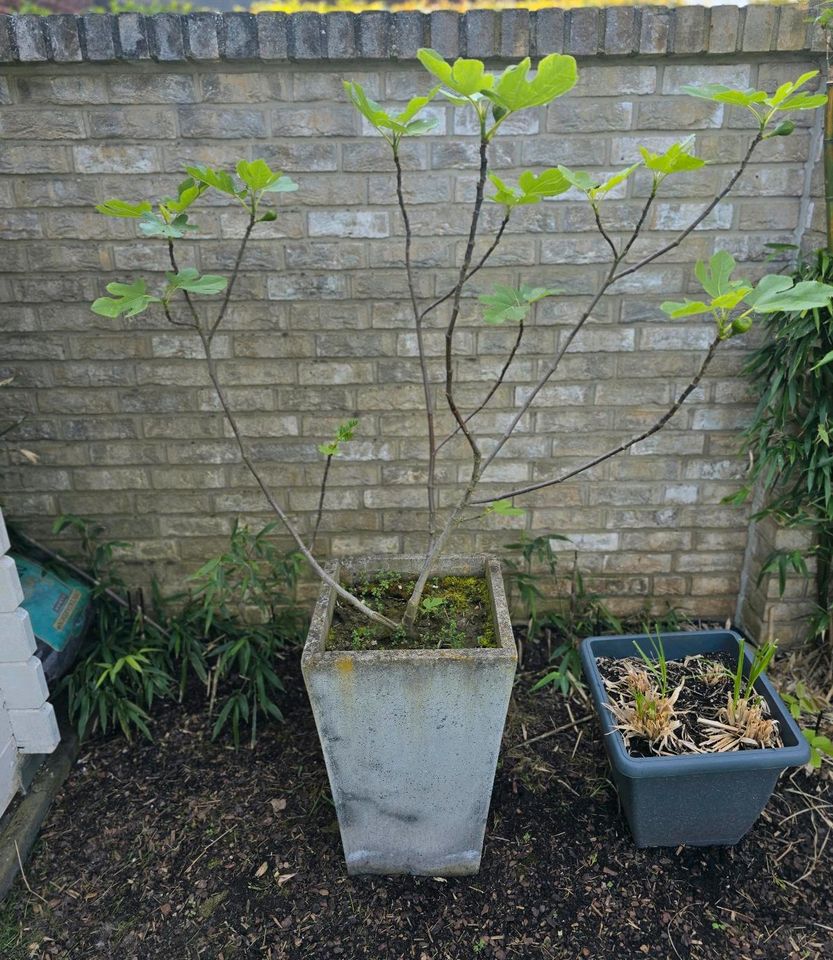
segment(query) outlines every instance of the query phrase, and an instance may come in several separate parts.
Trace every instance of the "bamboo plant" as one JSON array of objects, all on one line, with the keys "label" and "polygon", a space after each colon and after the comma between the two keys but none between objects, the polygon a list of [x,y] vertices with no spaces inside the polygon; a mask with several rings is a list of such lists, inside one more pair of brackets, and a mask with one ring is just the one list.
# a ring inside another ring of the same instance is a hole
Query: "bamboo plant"
[{"label": "bamboo plant", "polygon": [[[529,57],[495,75],[476,58],[447,62],[433,50],[422,49],[418,58],[436,83],[426,94],[414,96],[402,110],[390,111],[371,100],[357,81],[344,83],[350,101],[389,145],[398,206],[404,229],[405,284],[411,308],[423,388],[427,458],[428,547],[401,624],[372,609],[330,575],[313,549],[332,461],[345,434],[320,448],[325,459],[317,518],[308,532],[292,519],[253,458],[220,377],[213,349],[216,336],[228,314],[249,239],[261,224],[279,216],[266,202],[272,194],[296,190],[296,184],[261,160],[238,163],[235,175],[205,167],[191,166],[175,197],[153,204],[110,200],[96,208],[105,215],[137,219],[140,232],[166,244],[171,269],[160,292],[152,294],[145,279],[107,285],[110,296],[97,299],[91,309],[105,316],[134,316],[151,307],[161,310],[172,325],[193,332],[201,342],[210,379],[245,464],[272,508],[317,576],[381,629],[413,633],[427,579],[460,523],[482,513],[519,513],[515,501],[532,492],[562,483],[619,454],[661,430],[699,384],[721,343],[748,330],[754,316],[787,309],[805,311],[829,306],[833,285],[772,275],[751,284],[735,276],[735,260],[726,252],[717,252],[708,263],[698,263],[696,273],[705,293],[701,300],[663,303],[661,309],[673,319],[701,315],[714,321],[714,335],[696,374],[664,413],[649,428],[574,468],[494,494],[478,490],[517,427],[556,372],[570,347],[599,304],[621,282],[677,248],[717,207],[744,173],[760,144],[774,137],[788,136],[794,127],[784,114],[821,107],[826,98],[802,90],[815,73],[808,73],[770,93],[715,85],[683,88],[688,94],[751,111],[756,121],[742,160],[724,185],[682,231],[647,252],[636,253],[652,207],[667,178],[706,166],[688,138],[661,153],[641,147],[633,164],[603,180],[563,165],[539,171],[526,170],[513,182],[491,170],[490,148],[509,117],[541,108],[570,92],[577,80],[576,62],[571,56],[553,54],[543,58],[532,72]],[[486,443],[477,431],[477,418],[507,378],[526,331],[535,320],[536,304],[559,295],[556,289],[542,286],[499,287],[480,299],[485,324],[518,325],[514,343],[498,375],[472,411],[463,408],[454,376],[460,341],[455,337],[467,286],[501,244],[508,244],[506,228],[518,208],[543,202],[570,191],[585,199],[609,256],[608,267],[588,306],[575,314],[569,331],[553,354],[543,358],[542,372],[498,437]],[[420,296],[412,253],[413,234],[404,189],[403,139],[431,134],[438,121],[424,109],[439,96],[474,119],[478,133],[478,169],[464,251],[449,289],[426,304]],[[241,206],[245,227],[230,276],[201,275],[192,267],[180,267],[179,251],[197,227],[190,220],[193,205],[209,191],[226,195]],[[621,235],[606,225],[606,201],[640,169],[649,171],[652,188],[632,228]],[[456,435],[462,435],[470,453],[469,475],[446,510],[439,503],[437,478],[442,449]],[[437,398],[424,336],[429,324],[444,331],[441,383]],[[474,255],[484,231],[483,209],[488,202],[501,210],[500,224],[479,256]],[[438,436],[436,402],[446,404],[455,425],[448,436]]]}]

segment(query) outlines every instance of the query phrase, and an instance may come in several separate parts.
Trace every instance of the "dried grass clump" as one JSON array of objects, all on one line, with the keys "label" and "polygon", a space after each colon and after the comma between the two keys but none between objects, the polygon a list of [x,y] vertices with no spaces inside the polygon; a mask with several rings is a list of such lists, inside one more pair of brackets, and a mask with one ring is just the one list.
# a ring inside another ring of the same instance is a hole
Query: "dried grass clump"
[{"label": "dried grass clump", "polygon": [[700,717],[698,723],[712,731],[706,738],[703,745],[706,749],[715,752],[728,752],[737,751],[745,747],[761,748],[782,746],[777,722],[767,715],[768,707],[765,699],[755,696],[736,700],[729,694],[726,707],[721,709],[718,721]]},{"label": "dried grass clump", "polygon": [[[616,727],[621,733],[627,748],[634,739],[647,741],[656,754],[677,752],[671,748],[685,744],[678,734],[682,724],[675,707],[684,685],[682,682],[669,696],[662,696],[649,681],[646,693],[631,687],[629,699],[622,696],[617,700],[611,699],[608,705],[616,721]],[[627,687],[630,682],[641,682],[637,675],[643,671],[633,670],[622,679]]]},{"label": "dried grass clump", "polygon": [[703,682],[710,686],[717,686],[727,682],[728,673],[725,667],[718,662],[709,660],[705,662],[699,675]]}]

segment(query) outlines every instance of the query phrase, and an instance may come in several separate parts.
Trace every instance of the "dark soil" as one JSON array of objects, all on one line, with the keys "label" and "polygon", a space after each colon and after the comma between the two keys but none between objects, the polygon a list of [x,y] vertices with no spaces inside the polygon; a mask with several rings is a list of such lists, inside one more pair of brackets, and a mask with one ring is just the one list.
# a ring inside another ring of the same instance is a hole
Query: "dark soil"
[{"label": "dark soil", "polygon": [[[403,630],[392,633],[367,621],[353,606],[338,600],[334,611],[333,622],[326,643],[328,650],[458,648],[497,647],[486,580],[481,577],[446,576],[430,578],[426,583],[420,613],[415,626],[415,636],[410,636]],[[379,574],[352,584],[354,593],[372,609],[397,622],[401,620],[416,583],[415,579],[394,572]]]},{"label": "dark soil", "polygon": [[833,957],[833,924],[830,919],[833,808],[829,781],[799,772],[781,781],[766,811],[749,836],[734,848],[636,849],[618,809],[596,723],[583,699],[565,700],[551,690],[531,695],[528,690],[545,665],[529,647],[512,703],[490,813],[481,874],[457,879],[347,877],[321,754],[297,665],[288,668],[285,724],[266,729],[254,752],[209,741],[209,725],[196,707],[170,707],[157,717],[157,743],[95,742],[82,755],[51,812],[26,873],[31,893],[20,880],[0,914],[0,954],[4,959],[139,960],[452,960],[527,958],[630,960],[815,960]]},{"label": "dark soil", "polygon": [[[719,720],[721,710],[726,707],[728,696],[733,692],[733,678],[736,665],[726,653],[718,653],[708,656],[691,656],[683,660],[667,660],[667,688],[669,695],[682,683],[674,711],[681,724],[676,737],[663,752],[674,754],[689,754],[696,752],[684,746],[687,741],[702,750],[710,731],[699,724],[700,719]],[[606,683],[616,683],[616,693],[627,702],[632,699],[624,677],[626,664],[637,670],[644,669],[644,663],[640,658],[629,657],[620,659],[596,658],[599,671]],[[648,740],[634,736],[626,745],[629,755],[639,758],[655,756],[657,752]],[[783,746],[776,729],[772,746]],[[739,749],[759,749],[756,745],[744,744]]]}]

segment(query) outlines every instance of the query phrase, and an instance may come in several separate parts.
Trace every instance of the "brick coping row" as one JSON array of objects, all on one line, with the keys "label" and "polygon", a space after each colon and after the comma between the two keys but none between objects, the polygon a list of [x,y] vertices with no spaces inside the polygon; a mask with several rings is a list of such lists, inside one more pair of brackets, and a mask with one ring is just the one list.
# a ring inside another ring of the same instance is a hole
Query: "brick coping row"
[{"label": "brick coping row", "polygon": [[294,13],[228,13],[84,15],[0,15],[0,63],[100,63],[126,61],[188,62],[223,61],[277,61],[412,60],[421,46],[431,46],[446,57],[467,56],[485,59],[510,59],[562,51],[580,57],[677,56],[820,52],[825,49],[825,34],[812,22],[807,6],[762,4],[745,7],[727,6],[705,7],[624,6],[596,8],[451,12]]}]

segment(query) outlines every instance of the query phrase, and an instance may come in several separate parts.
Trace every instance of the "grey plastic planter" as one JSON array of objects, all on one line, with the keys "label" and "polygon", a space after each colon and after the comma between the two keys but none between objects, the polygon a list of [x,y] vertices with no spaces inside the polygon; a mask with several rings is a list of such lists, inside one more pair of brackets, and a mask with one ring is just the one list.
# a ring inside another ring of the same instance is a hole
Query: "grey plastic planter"
[{"label": "grey plastic planter", "polygon": [[[773,717],[778,720],[784,744],[783,748],[741,751],[733,753],[641,758],[631,758],[606,706],[608,699],[596,662],[597,657],[621,658],[638,655],[634,641],[648,651],[652,637],[642,635],[587,638],[581,646],[582,664],[603,732],[603,738],[619,797],[638,847],[690,845],[734,845],[748,832],[765,806],[783,769],[807,763],[810,755],[809,746],[780,697],[764,675],[756,684],[756,690],[767,700]],[[725,652],[737,663],[739,635],[732,631],[702,631],[661,635],[668,659],[679,659],[689,655]],[[752,662],[748,648],[745,652],[746,671]]]},{"label": "grey plastic planter", "polygon": [[[516,665],[516,649],[498,560],[482,557],[445,557],[436,565],[436,575],[486,575],[499,647],[486,649],[325,651],[325,642],[333,616],[335,592],[325,584],[321,590],[302,657],[303,674],[319,734],[340,827],[348,873],[407,874],[436,876],[472,874],[478,871],[496,766]],[[422,557],[367,557],[334,565],[332,571],[346,583],[357,573],[387,570],[416,574]]]}]

